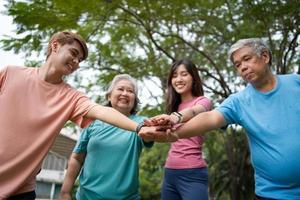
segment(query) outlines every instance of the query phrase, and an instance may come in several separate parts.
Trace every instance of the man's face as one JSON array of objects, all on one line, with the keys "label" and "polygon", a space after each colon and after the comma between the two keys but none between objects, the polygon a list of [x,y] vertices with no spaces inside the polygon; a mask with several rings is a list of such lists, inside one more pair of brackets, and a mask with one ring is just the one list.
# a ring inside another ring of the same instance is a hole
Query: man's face
[{"label": "man's face", "polygon": [[55,63],[56,69],[62,73],[62,75],[68,75],[72,73],[79,68],[79,64],[83,59],[83,52],[82,48],[79,43],[76,41],[71,44],[66,44],[62,45],[58,43],[54,44],[54,48],[51,52],[56,54],[55,58]]},{"label": "man's face", "polygon": [[234,52],[234,53],[232,57],[233,63],[238,72],[244,80],[250,83],[254,83],[264,78],[267,72],[268,73],[269,71],[269,64],[268,66],[269,60],[269,56],[267,52],[263,52],[261,56],[260,57],[256,54],[253,51],[251,47],[244,47]]}]

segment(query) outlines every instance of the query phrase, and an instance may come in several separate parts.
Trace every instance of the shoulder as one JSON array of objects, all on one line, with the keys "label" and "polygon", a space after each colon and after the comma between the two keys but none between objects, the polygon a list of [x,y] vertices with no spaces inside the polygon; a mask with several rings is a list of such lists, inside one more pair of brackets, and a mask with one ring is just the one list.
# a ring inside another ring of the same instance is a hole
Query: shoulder
[{"label": "shoulder", "polygon": [[234,106],[232,105],[237,105],[241,102],[243,102],[243,101],[248,99],[251,98],[251,92],[252,88],[250,87],[253,87],[249,84],[241,91],[237,92],[230,95],[222,102],[220,106],[222,106],[226,105],[226,106],[230,105]]},{"label": "shoulder", "polygon": [[298,74],[286,74],[282,75],[276,75],[279,80],[286,82],[293,81],[300,82],[300,75]]},{"label": "shoulder", "polygon": [[82,98],[89,99],[84,93],[73,87],[67,83],[64,82],[61,86],[61,89],[63,93],[67,96],[70,96],[74,98],[74,99],[78,99]]},{"label": "shoulder", "polygon": [[194,105],[202,105],[207,111],[210,110],[211,110],[212,105],[212,101],[208,98],[204,96],[198,96],[200,97],[196,97],[194,100],[193,106]]},{"label": "shoulder", "polygon": [[94,120],[89,126],[84,129],[83,128],[82,134],[85,134],[89,136],[89,137],[94,134],[101,131],[101,130],[107,126],[109,126],[109,124],[107,124],[99,120]]},{"label": "shoulder", "polygon": [[88,129],[93,129],[97,128],[102,127],[105,125],[106,125],[106,123],[99,120],[94,120],[88,127]]},{"label": "shoulder", "polygon": [[29,67],[20,66],[8,65],[1,69],[0,70],[1,79],[9,77],[13,77],[15,79],[23,79],[25,77],[31,77],[33,75],[37,68]]},{"label": "shoulder", "polygon": [[20,66],[12,65],[8,65],[6,66],[0,70],[3,71],[12,71],[16,72],[19,71],[17,72],[27,71],[31,71],[37,68],[30,67]]}]

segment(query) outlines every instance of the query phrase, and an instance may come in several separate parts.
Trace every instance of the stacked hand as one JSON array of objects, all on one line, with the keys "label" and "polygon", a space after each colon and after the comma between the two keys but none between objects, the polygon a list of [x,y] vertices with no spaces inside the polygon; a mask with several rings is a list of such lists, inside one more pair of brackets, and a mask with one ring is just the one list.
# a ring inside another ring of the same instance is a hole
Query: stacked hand
[{"label": "stacked hand", "polygon": [[146,141],[165,142],[174,142],[178,140],[178,135],[177,135],[173,126],[175,124],[172,119],[170,115],[163,114],[151,118],[144,121],[145,126],[140,130],[139,135],[141,137]]}]

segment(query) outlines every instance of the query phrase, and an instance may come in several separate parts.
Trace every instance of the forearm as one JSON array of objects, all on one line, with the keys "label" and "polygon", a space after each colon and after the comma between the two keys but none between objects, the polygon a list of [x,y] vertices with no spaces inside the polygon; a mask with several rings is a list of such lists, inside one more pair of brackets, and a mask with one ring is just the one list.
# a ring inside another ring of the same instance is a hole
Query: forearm
[{"label": "forearm", "polygon": [[206,111],[204,107],[201,105],[197,105],[190,108],[187,108],[179,112],[182,114],[182,121],[180,122],[186,122],[188,121],[197,115],[202,112],[205,112]]},{"label": "forearm", "polygon": [[222,114],[215,110],[212,111],[206,112],[204,112],[199,114],[191,119],[176,130],[176,134],[177,134],[179,138],[187,138],[204,134],[205,133],[212,130],[217,129],[225,125],[226,125],[226,123],[222,115]]},{"label": "forearm", "polygon": [[205,107],[199,104],[192,107],[184,109],[179,112],[172,112],[170,116],[171,123],[174,124],[182,123],[186,122],[200,113],[206,111]]},{"label": "forearm", "polygon": [[68,164],[68,168],[66,174],[61,190],[61,193],[71,193],[73,187],[75,183],[77,177],[80,171],[82,166],[82,162],[77,160],[76,160],[72,155]]},{"label": "forearm", "polygon": [[105,122],[118,127],[124,129],[131,131],[135,131],[138,124],[132,120],[131,120],[127,117],[116,110],[110,107],[103,106],[99,105],[98,105],[94,107],[87,113],[86,117],[92,118],[93,119],[97,119]]}]

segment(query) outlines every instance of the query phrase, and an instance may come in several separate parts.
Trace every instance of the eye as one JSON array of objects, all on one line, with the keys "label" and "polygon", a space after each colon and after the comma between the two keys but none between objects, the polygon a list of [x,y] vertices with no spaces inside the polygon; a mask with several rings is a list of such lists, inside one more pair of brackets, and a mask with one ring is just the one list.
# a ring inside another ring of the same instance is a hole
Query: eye
[{"label": "eye", "polygon": [[244,61],[247,61],[251,59],[251,57],[250,56],[246,56],[244,59]]},{"label": "eye", "polygon": [[186,72],[184,72],[180,75],[184,76],[188,76],[188,73]]},{"label": "eye", "polygon": [[76,51],[72,50],[70,50],[71,55],[75,57],[77,56],[77,55]]}]

